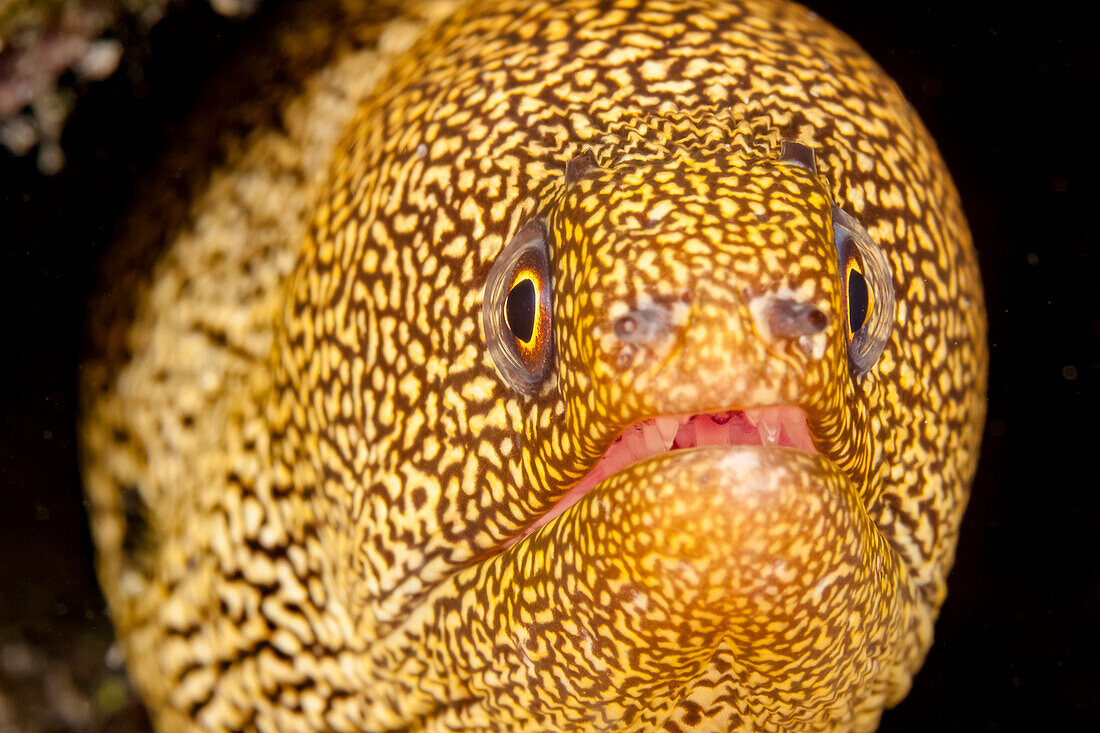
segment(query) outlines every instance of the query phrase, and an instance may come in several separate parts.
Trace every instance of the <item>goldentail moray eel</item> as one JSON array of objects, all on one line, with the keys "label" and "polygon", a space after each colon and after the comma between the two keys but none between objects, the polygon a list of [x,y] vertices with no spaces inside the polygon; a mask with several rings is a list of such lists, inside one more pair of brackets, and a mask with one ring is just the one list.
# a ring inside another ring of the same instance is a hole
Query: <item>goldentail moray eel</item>
[{"label": "goldentail moray eel", "polygon": [[380,12],[353,3],[302,4],[303,27],[282,29],[275,66],[296,54],[322,60],[276,103],[275,123],[240,132],[171,228],[155,229],[163,210],[140,204],[121,248],[158,244],[142,279],[98,304],[84,380],[83,457],[99,570],[131,675],[158,730],[367,731],[869,731],[906,693],[929,648],[977,458],[986,386],[986,324],[976,257],[957,193],[932,140],[893,82],[851,40],[802,7],[778,1],[607,0],[426,2]]}]

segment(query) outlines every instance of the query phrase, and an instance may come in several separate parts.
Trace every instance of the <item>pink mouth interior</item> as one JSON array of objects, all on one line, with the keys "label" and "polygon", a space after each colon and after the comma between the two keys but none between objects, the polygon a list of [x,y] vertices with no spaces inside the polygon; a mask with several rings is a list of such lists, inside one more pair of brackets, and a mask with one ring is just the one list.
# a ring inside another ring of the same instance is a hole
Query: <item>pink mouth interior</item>
[{"label": "pink mouth interior", "polygon": [[509,542],[510,546],[556,518],[577,502],[601,481],[633,464],[654,456],[683,448],[748,445],[783,446],[817,453],[808,429],[805,413],[800,408],[789,406],[774,406],[686,416],[660,417],[641,421],[630,426],[619,436],[596,465],[553,507],[517,537]]}]

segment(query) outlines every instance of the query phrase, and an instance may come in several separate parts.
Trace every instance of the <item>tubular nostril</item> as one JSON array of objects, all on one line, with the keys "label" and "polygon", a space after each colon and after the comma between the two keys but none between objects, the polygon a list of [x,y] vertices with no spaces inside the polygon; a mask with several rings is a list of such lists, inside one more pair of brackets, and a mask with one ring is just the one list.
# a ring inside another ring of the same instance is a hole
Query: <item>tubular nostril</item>
[{"label": "tubular nostril", "polygon": [[586,149],[569,160],[567,164],[565,176],[565,183],[568,185],[573,183],[582,177],[592,168],[597,165],[593,152]]},{"label": "tubular nostril", "polygon": [[776,336],[790,338],[815,335],[823,331],[828,326],[828,316],[817,307],[794,300],[782,298],[773,298],[764,313],[770,332]]},{"label": "tubular nostril", "polygon": [[650,343],[668,334],[671,329],[669,309],[659,306],[652,306],[633,310],[615,319],[612,324],[612,329],[617,339],[624,343],[641,344]]},{"label": "tubular nostril", "polygon": [[810,327],[814,329],[814,333],[820,332],[827,326],[828,320],[824,312],[816,308],[812,308],[807,315],[807,319]]},{"label": "tubular nostril", "polygon": [[628,339],[637,332],[638,327],[638,323],[634,316],[628,315],[616,319],[613,326],[616,336],[622,339]]},{"label": "tubular nostril", "polygon": [[789,140],[785,140],[781,142],[781,152],[779,161],[799,166],[814,175],[817,175],[817,170],[814,150],[805,144]]}]

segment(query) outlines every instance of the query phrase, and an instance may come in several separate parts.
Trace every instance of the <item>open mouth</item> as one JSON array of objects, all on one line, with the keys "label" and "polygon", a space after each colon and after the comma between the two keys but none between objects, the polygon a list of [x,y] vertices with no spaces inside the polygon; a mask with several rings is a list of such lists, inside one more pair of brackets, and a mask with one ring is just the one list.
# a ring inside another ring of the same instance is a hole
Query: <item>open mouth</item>
[{"label": "open mouth", "polygon": [[658,417],[640,421],[625,429],[591,470],[547,512],[507,545],[514,544],[553,520],[579,501],[602,480],[634,464],[652,457],[680,449],[701,447],[755,445],[771,447],[787,447],[817,453],[809,432],[806,415],[800,408],[791,406],[773,406],[681,416]]}]

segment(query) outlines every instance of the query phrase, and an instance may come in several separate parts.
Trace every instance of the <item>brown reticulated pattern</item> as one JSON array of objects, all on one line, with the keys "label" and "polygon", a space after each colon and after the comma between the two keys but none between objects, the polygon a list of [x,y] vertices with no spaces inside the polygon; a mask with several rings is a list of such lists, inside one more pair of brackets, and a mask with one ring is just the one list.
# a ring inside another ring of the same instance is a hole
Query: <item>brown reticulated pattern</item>
[{"label": "brown reticulated pattern", "polygon": [[[154,543],[139,593],[158,600],[159,615],[134,622],[133,653],[154,653],[169,693],[157,703],[215,728],[501,730],[870,730],[907,688],[929,645],[976,457],[985,381],[984,313],[974,254],[956,193],[931,140],[892,82],[855,45],[803,8],[784,3],[641,2],[473,3],[425,34],[363,101],[337,150],[294,271],[281,291],[273,352],[224,398],[200,465],[218,490],[190,498],[167,489],[165,502],[188,526]],[[821,455],[753,448],[672,453],[617,474],[539,534],[499,551],[585,474],[623,428],[640,419],[775,404],[802,406]],[[548,377],[531,394],[518,391],[498,372],[486,348],[481,309],[486,276],[510,237],[534,217],[545,222],[553,304],[553,361]],[[843,296],[832,233],[832,204],[854,215],[890,260],[898,306],[894,330],[878,363],[864,376],[848,370]],[[827,318],[821,333],[796,339],[763,326],[753,305],[771,297],[813,306]],[[616,319],[642,311],[659,316],[662,328],[642,343],[617,336]],[[784,139],[814,148],[818,173],[779,159]],[[592,163],[566,182],[567,163],[582,153]]]}]

